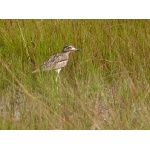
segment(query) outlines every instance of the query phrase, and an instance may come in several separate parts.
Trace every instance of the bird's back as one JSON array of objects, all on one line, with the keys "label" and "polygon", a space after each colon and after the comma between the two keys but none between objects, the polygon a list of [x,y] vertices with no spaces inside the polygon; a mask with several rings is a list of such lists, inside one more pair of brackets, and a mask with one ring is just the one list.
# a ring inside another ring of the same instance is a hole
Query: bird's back
[{"label": "bird's back", "polygon": [[38,69],[34,71],[33,72],[33,73],[38,72],[41,70],[46,70],[44,71],[48,70],[46,71],[54,69],[55,70],[59,69],[66,66],[69,58],[69,53],[59,53],[57,54],[52,56],[45,61],[39,68],[40,69]]}]

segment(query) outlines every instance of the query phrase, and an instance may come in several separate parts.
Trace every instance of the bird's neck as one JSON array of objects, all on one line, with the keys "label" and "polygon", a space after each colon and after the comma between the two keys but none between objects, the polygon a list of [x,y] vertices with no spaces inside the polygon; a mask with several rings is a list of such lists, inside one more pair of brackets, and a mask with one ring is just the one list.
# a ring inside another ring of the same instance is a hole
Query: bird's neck
[{"label": "bird's neck", "polygon": [[64,54],[69,55],[70,51],[66,51],[68,52],[63,52]]}]

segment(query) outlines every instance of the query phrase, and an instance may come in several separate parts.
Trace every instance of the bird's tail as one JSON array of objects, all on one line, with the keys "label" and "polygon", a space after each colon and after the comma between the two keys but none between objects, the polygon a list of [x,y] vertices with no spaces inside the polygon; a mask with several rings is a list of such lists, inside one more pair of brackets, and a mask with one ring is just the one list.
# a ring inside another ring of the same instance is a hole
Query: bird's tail
[{"label": "bird's tail", "polygon": [[32,72],[32,73],[36,73],[40,71],[40,69],[37,69]]}]

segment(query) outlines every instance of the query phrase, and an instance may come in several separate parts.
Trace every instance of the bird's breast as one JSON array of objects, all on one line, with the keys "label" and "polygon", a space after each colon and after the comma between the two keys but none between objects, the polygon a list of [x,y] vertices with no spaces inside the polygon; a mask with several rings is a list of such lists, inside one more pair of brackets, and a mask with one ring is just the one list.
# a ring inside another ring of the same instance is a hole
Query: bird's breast
[{"label": "bird's breast", "polygon": [[67,65],[68,59],[66,60],[60,61],[54,64],[54,69],[56,69],[64,67]]}]

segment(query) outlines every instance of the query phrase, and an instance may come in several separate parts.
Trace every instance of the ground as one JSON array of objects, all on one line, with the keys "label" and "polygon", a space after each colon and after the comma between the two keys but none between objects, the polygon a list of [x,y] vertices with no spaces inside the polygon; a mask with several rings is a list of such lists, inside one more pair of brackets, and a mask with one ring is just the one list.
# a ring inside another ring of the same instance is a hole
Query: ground
[{"label": "ground", "polygon": [[[0,85],[0,129],[149,129],[150,120],[149,116],[150,112],[150,57],[149,43],[150,39],[150,20],[0,20],[0,76],[1,80]],[[35,74],[31,72],[50,56],[61,51],[66,44],[71,44],[82,50],[82,52],[70,54],[70,59],[68,65],[61,71],[58,84],[55,80],[56,75],[54,71],[46,72],[42,72]]]}]

